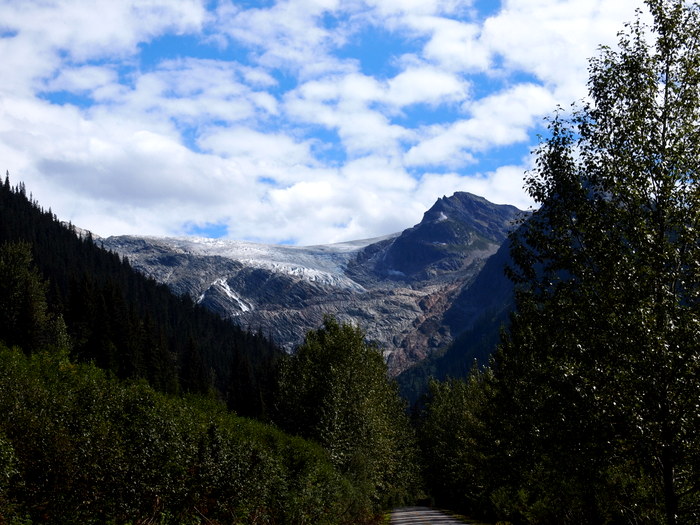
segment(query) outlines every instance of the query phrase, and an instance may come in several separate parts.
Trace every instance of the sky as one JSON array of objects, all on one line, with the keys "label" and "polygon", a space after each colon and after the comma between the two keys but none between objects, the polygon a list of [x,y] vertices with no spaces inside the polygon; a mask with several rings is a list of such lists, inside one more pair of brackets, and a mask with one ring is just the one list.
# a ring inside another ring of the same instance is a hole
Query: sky
[{"label": "sky", "polygon": [[615,45],[617,34],[644,4],[633,0],[0,0],[0,169],[9,171],[12,185],[23,181],[35,200],[61,218],[98,235],[192,235],[300,245],[322,244],[387,235],[414,225],[437,199],[463,190],[525,210],[533,204],[523,189],[523,174],[534,164],[531,152],[546,131],[544,119],[559,106],[567,107],[586,96],[587,64],[601,45]]}]

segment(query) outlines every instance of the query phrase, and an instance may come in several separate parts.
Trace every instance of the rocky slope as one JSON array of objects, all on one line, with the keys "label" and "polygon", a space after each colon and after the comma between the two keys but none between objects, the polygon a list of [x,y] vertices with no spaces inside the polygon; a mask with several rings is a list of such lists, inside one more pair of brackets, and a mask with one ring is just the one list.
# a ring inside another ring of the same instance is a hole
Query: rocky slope
[{"label": "rocky slope", "polygon": [[330,245],[303,247],[258,244],[245,242],[196,238],[163,238],[122,236],[103,239],[104,247],[127,257],[135,267],[181,294],[189,294],[198,302],[248,327],[261,330],[289,350],[301,342],[306,331],[320,325],[325,314],[335,315],[340,321],[356,323],[364,329],[369,337],[384,349],[391,372],[398,373],[448,344],[479,315],[477,303],[463,309],[456,303],[482,269],[486,260],[499,249],[514,221],[522,212],[511,206],[493,204],[469,193],[458,193],[438,200],[417,225],[400,233],[382,238]]}]

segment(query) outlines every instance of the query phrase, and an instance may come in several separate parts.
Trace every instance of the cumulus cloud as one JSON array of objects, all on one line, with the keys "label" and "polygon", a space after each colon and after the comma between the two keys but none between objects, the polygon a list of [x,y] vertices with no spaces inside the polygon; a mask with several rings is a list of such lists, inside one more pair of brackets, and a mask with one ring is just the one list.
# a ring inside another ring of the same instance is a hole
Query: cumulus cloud
[{"label": "cumulus cloud", "polygon": [[601,43],[612,43],[623,22],[632,19],[637,0],[578,2],[574,0],[504,0],[498,10],[487,15],[471,0],[273,0],[254,7],[234,1],[175,0],[0,0],[0,156],[15,181],[23,179],[36,198],[63,218],[102,235],[126,233],[185,234],[194,226],[224,225],[232,238],[310,244],[389,234],[415,224],[436,198],[464,189],[498,202],[530,206],[521,184],[544,115],[585,95],[586,61]]},{"label": "cumulus cloud", "polygon": [[157,0],[116,2],[109,0],[26,1],[18,2],[5,0],[0,3],[1,16],[0,27],[4,36],[1,40],[4,59],[0,65],[0,77],[11,79],[8,87],[28,89],[37,87],[36,83],[50,77],[66,63],[76,64],[95,59],[128,57],[136,52],[138,43],[169,32],[179,34],[198,31],[208,16],[201,0]]},{"label": "cumulus cloud", "polygon": [[372,6],[383,15],[429,15],[433,14],[454,15],[464,11],[464,10],[472,5],[472,0],[368,0],[368,5]]},{"label": "cumulus cloud", "polygon": [[586,93],[585,83],[587,78],[586,60],[595,54],[598,45],[615,44],[617,32],[622,29],[622,24],[633,19],[635,8],[640,7],[639,2],[629,1],[610,2],[605,0],[582,2],[574,0],[506,0],[499,15],[485,20],[481,39],[488,48],[503,58],[505,68],[523,71],[534,75],[561,97],[573,100],[583,97]]},{"label": "cumulus cloud", "polygon": [[386,104],[401,107],[416,104],[429,104],[433,105],[447,102],[464,100],[467,91],[465,82],[455,75],[437,68],[428,66],[421,67],[410,67],[388,81],[386,90],[382,97]]},{"label": "cumulus cloud", "polygon": [[332,13],[339,8],[340,2],[336,0],[282,0],[267,8],[242,9],[233,4],[226,4],[218,9],[219,29],[234,40],[242,42],[249,46],[257,56],[257,62],[267,67],[291,70],[306,76],[317,75],[323,72],[336,69],[338,61],[329,54],[329,50],[344,39],[343,28],[327,29],[322,22],[324,14]]},{"label": "cumulus cloud", "polygon": [[491,63],[491,55],[490,50],[480,39],[481,31],[478,25],[474,23],[436,17],[426,17],[412,20],[412,25],[430,33],[430,39],[423,49],[423,54],[427,59],[435,62],[446,69],[452,71],[487,71]]},{"label": "cumulus cloud", "polygon": [[490,148],[506,146],[511,144],[528,140],[528,133],[536,124],[538,119],[556,104],[551,94],[543,87],[531,84],[519,84],[508,90],[468,103],[470,118],[457,121],[446,126],[433,126],[423,131],[424,139],[410,149],[406,154],[406,164],[414,166],[444,165],[458,167],[475,162],[474,153]]},{"label": "cumulus cloud", "polygon": [[162,63],[153,71],[140,75],[136,81],[133,89],[124,91],[121,97],[116,97],[112,102],[124,104],[131,111],[157,113],[164,118],[179,119],[189,123],[208,121],[221,121],[232,123],[254,117],[258,111],[275,113],[277,109],[276,99],[265,92],[256,92],[240,80],[236,66],[218,61],[206,60],[176,60]]},{"label": "cumulus cloud", "polygon": [[85,65],[83,66],[63,68],[56,77],[47,82],[45,88],[48,91],[64,91],[76,93],[92,93],[105,86],[109,86],[117,81],[117,74],[115,70],[108,66],[97,66]]}]

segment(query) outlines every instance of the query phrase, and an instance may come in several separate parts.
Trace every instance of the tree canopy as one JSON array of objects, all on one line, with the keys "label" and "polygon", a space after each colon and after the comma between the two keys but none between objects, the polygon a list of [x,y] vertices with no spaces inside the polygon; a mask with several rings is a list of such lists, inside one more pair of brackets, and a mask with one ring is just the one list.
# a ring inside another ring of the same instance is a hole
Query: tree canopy
[{"label": "tree canopy", "polygon": [[700,9],[697,3],[680,0],[648,0],[652,23],[647,26],[640,15],[620,33],[618,48],[605,48],[590,62],[589,99],[568,114],[561,110],[550,120],[549,133],[536,152],[536,165],[526,178],[526,190],[541,207],[512,235],[513,277],[517,284],[517,311],[495,363],[495,373],[517,437],[510,440],[511,457],[519,457],[521,470],[530,471],[531,501],[543,501],[555,492],[578,495],[579,508],[569,506],[570,521],[604,523],[612,513],[630,522],[696,523],[700,518],[700,300],[700,108]]},{"label": "tree canopy", "polygon": [[700,522],[700,189],[700,5],[682,0],[648,0],[644,10],[620,32],[617,48],[603,47],[589,65],[589,97],[569,110],[558,109],[549,121],[549,130],[534,153],[535,166],[526,176],[526,189],[538,205],[510,236],[511,265],[508,272],[516,287],[516,308],[488,371],[474,374],[467,383],[451,382],[433,387],[422,418],[422,445],[432,490],[451,504],[515,523],[599,524],[628,523],[694,524]]},{"label": "tree canopy", "polygon": [[339,324],[333,317],[327,317],[322,327],[307,333],[305,340],[282,368],[278,409],[278,421],[284,429],[320,443],[330,454],[333,464],[353,481],[353,485],[359,489],[356,505],[362,508],[377,511],[389,505],[403,502],[412,496],[417,484],[417,474],[415,470],[415,438],[409,425],[404,404],[398,395],[396,384],[388,379],[387,368],[380,350],[365,341],[364,333],[357,327]]}]

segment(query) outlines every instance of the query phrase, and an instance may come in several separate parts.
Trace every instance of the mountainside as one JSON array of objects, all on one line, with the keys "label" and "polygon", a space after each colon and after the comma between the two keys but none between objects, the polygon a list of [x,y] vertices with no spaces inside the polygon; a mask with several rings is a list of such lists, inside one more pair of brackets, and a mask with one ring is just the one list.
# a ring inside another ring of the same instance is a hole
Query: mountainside
[{"label": "mountainside", "polygon": [[479,299],[472,297],[467,307],[460,307],[460,298],[482,269],[486,260],[499,249],[515,219],[523,212],[512,206],[493,204],[480,197],[461,192],[439,199],[426,213],[419,224],[400,233],[381,238],[330,245],[303,247],[258,244],[245,242],[196,238],[112,237],[102,240],[104,247],[127,257],[132,265],[180,294],[188,294],[198,303],[244,326],[262,332],[289,349],[301,342],[306,331],[319,327],[325,314],[333,314],[339,321],[356,323],[384,349],[391,371],[396,374],[448,344],[480,316]]},{"label": "mountainside", "polygon": [[[61,319],[74,359],[93,363],[120,378],[146,379],[154,388],[166,392],[208,393],[213,386],[237,413],[249,416],[262,416],[269,393],[270,369],[283,353],[261,335],[249,332],[168,289],[136,271],[120,257],[97,247],[90,233],[62,223],[50,212],[42,209],[28,197],[23,184],[12,189],[8,176],[0,187],[0,249],[9,258],[0,257],[0,303],[12,305],[9,309],[0,307],[0,341],[32,351],[41,347],[34,348],[18,338],[25,331],[41,332],[36,304],[45,294],[45,308],[50,315]],[[20,287],[18,292],[8,284],[17,281],[21,272],[28,274],[34,263],[46,286],[34,283],[34,294]],[[31,296],[34,303],[19,298]],[[17,256],[27,250],[24,258]]]},{"label": "mountainside", "polygon": [[514,309],[514,284],[504,275],[504,268],[511,263],[509,245],[504,242],[497,252],[487,260],[476,278],[461,290],[443,316],[443,321],[456,336],[448,347],[430,356],[402,372],[397,378],[402,397],[412,405],[419,401],[431,378],[443,381],[450,377],[454,378],[467,377],[475,362],[481,365],[486,364],[493,350],[499,342],[501,327],[508,323],[509,314]]}]

